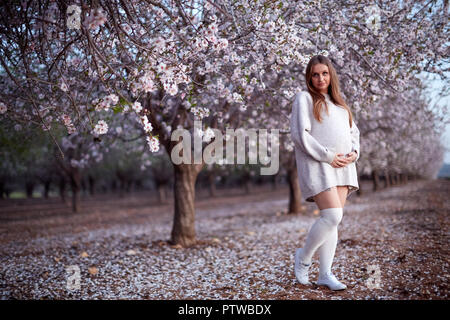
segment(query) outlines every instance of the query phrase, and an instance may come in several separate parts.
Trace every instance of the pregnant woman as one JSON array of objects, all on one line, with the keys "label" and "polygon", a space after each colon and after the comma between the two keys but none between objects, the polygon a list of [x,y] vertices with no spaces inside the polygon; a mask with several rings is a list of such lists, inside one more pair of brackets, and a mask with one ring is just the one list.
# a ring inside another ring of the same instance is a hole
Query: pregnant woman
[{"label": "pregnant woman", "polygon": [[355,163],[359,158],[360,153],[359,142],[359,131],[353,119],[351,111],[341,96],[337,74],[330,60],[324,56],[318,55],[311,58],[307,66],[305,75],[307,90],[296,93],[291,118],[291,135],[294,142],[299,181],[303,199],[309,202],[315,202],[320,211],[320,216],[315,222],[310,229],[303,247],[296,250],[294,268],[296,277],[299,283],[309,285],[308,272],[314,253],[318,250],[320,266],[317,284],[326,286],[333,290],[346,290],[346,285],[340,282],[331,272],[331,268],[335,253],[338,237],[338,226],[343,216],[343,207],[348,196],[359,188]]}]

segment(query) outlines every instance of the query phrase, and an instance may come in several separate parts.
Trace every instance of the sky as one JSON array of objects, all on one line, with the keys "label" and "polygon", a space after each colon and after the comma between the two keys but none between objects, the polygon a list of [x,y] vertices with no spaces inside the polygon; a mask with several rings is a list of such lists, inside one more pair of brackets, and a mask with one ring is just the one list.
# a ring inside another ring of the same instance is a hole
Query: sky
[{"label": "sky", "polygon": [[[442,81],[437,75],[431,76],[423,71],[420,77],[424,80],[424,84],[428,87],[433,100],[431,101],[437,101],[440,106],[448,105],[447,106],[450,112],[450,104],[449,87],[450,87],[448,82]],[[442,145],[447,149],[444,156],[444,163],[450,164],[450,122],[446,126],[445,131],[441,138]],[[443,0],[438,0],[436,4],[431,5],[438,10],[443,6]],[[449,66],[448,59],[444,59],[447,60],[443,62],[443,69],[448,69]],[[446,87],[447,96],[440,96],[441,89]],[[450,78],[450,72],[445,72],[447,78]],[[422,7],[418,6],[417,10]],[[446,118],[450,120],[449,116]]]},{"label": "sky", "polygon": [[[450,124],[447,124],[445,134],[443,135],[442,142],[444,146],[448,149],[450,149]],[[445,163],[450,164],[450,151],[447,150],[446,154],[445,152],[444,161]]]},{"label": "sky", "polygon": [[[437,76],[431,76],[424,73],[423,72],[422,77],[424,83],[428,88],[429,95],[431,95],[432,103],[437,102],[439,106],[443,107],[445,104],[450,111],[450,95],[440,96],[441,89],[446,87],[448,94],[449,83],[442,80]],[[447,149],[444,156],[444,163],[450,164],[450,123],[447,123],[445,131],[441,138],[442,145]],[[446,118],[450,120],[449,116]]]}]

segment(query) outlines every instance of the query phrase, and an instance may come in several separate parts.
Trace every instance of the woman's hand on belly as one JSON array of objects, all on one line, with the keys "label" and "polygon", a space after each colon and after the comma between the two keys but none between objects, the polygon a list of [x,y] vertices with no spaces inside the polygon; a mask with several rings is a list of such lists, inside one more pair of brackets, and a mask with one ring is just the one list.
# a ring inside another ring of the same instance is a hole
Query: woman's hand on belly
[{"label": "woman's hand on belly", "polygon": [[344,167],[353,162],[354,162],[357,156],[355,152],[353,151],[347,154],[340,153],[336,154],[334,159],[332,163],[331,164],[332,167],[336,168],[340,168]]},{"label": "woman's hand on belly", "polygon": [[351,152],[346,155],[347,164],[353,163],[356,159],[357,157],[357,153],[354,151]]}]

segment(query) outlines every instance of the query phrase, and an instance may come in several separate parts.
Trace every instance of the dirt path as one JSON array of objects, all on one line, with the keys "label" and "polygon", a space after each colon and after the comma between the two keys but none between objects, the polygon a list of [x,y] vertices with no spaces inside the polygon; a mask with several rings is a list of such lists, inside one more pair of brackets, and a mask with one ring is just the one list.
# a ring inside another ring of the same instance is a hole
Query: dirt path
[{"label": "dirt path", "polygon": [[[307,203],[308,211],[305,215],[288,215],[280,213],[287,207],[287,193],[285,187],[276,190],[262,189],[249,196],[232,195],[211,199],[205,196],[197,201],[196,227],[199,244],[193,248],[181,249],[167,244],[172,224],[172,205],[157,206],[151,198],[146,201],[140,196],[122,200],[93,201],[80,214],[74,214],[57,204],[45,204],[35,201],[33,210],[26,206],[0,206],[0,297],[4,299],[270,299],[449,299],[449,235],[448,231],[450,206],[450,181],[437,180],[413,182],[357,197],[351,197],[344,210],[344,217],[339,227],[339,239],[332,272],[348,286],[346,291],[336,293],[322,287],[298,285],[293,274],[293,255],[295,248],[303,244],[308,230],[317,218],[314,204]],[[318,274],[318,262],[315,256],[310,279],[315,281]],[[75,280],[79,269],[79,290]]]}]

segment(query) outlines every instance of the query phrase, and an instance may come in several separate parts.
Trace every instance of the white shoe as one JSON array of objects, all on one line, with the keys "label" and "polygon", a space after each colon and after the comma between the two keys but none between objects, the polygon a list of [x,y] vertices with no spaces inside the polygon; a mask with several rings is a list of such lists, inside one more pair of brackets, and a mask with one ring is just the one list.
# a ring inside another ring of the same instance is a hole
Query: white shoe
[{"label": "white shoe", "polygon": [[296,278],[297,279],[299,283],[306,285],[310,285],[311,283],[308,278],[308,271],[311,264],[305,264],[300,261],[302,250],[302,248],[298,248],[295,253],[295,261],[294,270]]},{"label": "white shoe", "polygon": [[327,286],[332,290],[344,290],[348,287],[346,285],[338,281],[336,277],[330,272],[326,274],[319,276],[319,278],[316,284],[318,285],[322,285]]}]

